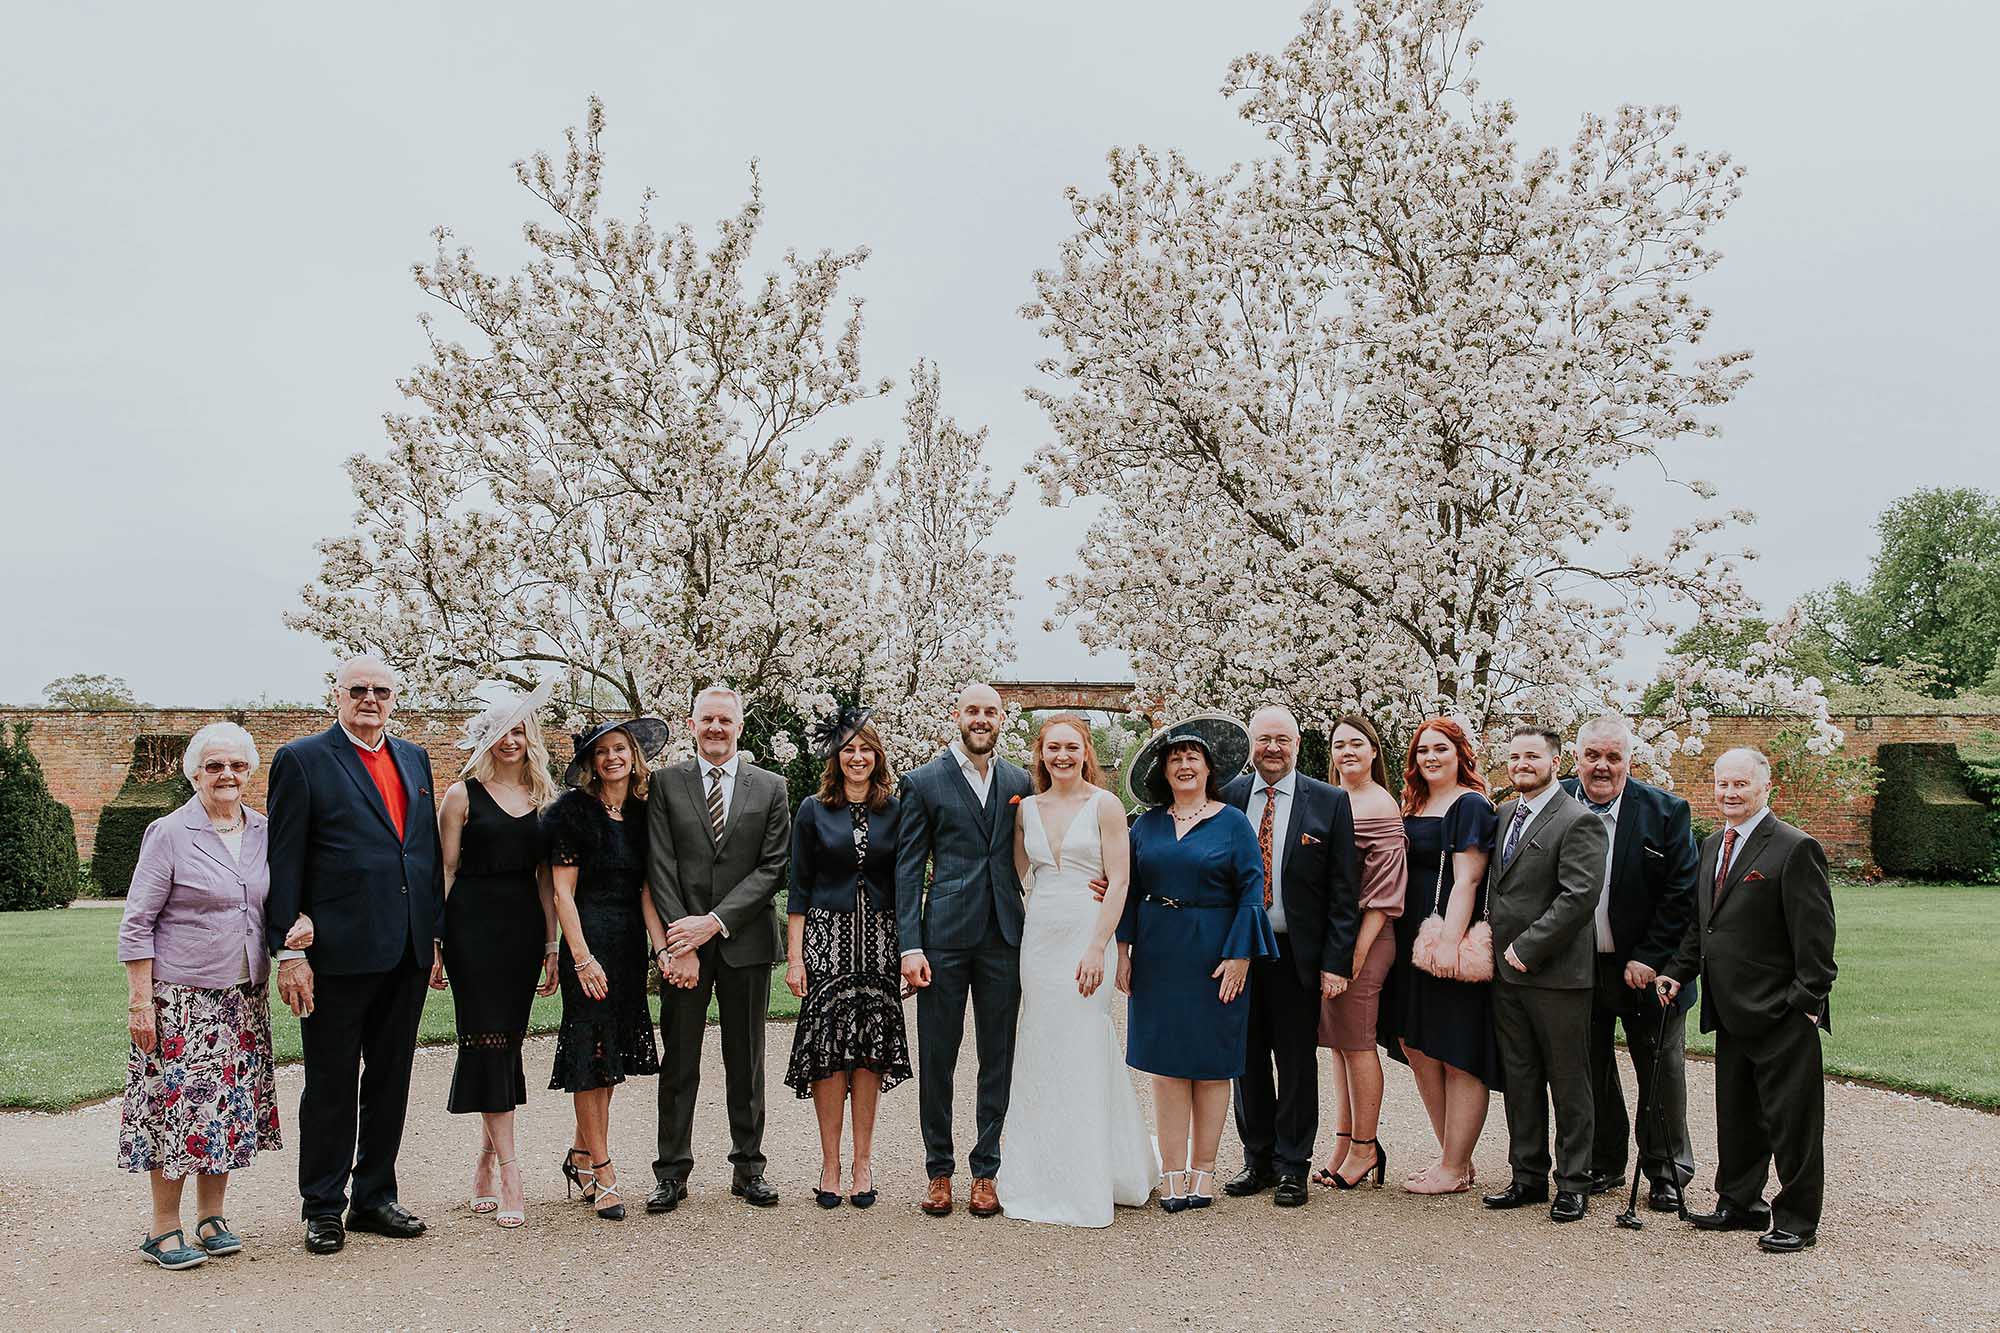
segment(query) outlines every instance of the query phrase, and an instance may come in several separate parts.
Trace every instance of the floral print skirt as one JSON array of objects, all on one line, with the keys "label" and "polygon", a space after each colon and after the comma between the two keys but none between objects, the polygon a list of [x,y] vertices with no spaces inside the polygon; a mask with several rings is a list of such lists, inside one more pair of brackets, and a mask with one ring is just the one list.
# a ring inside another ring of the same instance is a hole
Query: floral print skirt
[{"label": "floral print skirt", "polygon": [[810,907],[804,915],[803,957],[809,984],[795,1026],[793,1047],[785,1080],[800,1099],[810,1098],[815,1081],[862,1068],[878,1074],[882,1092],[911,1077],[901,1000],[898,948],[893,915],[870,909],[866,893],[858,890],[856,909],[850,913]]},{"label": "floral print skirt", "polygon": [[133,1173],[160,1170],[169,1178],[230,1172],[248,1166],[255,1152],[281,1148],[267,988],[260,984],[211,989],[154,981],[157,1044],[151,1055],[131,1046],[119,1137],[118,1166]]}]

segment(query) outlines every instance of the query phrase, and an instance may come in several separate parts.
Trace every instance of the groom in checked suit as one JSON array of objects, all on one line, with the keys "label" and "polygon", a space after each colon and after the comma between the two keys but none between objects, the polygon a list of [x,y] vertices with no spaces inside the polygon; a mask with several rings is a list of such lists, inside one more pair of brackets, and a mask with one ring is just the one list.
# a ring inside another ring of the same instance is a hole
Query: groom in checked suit
[{"label": "groom in checked suit", "polygon": [[955,1156],[952,1123],[953,1084],[968,994],[972,1002],[978,1058],[977,1137],[968,1161],[973,1176],[967,1208],[976,1217],[1000,1211],[994,1184],[1009,1093],[1020,992],[1019,949],[1024,916],[1022,888],[1013,863],[1013,839],[1019,801],[1034,791],[1028,773],[994,754],[1005,711],[996,690],[976,683],[962,691],[953,714],[961,738],[942,755],[907,775],[902,784],[896,872],[896,904],[902,976],[918,992],[919,1108],[929,1185],[920,1207],[932,1217],[950,1214]]},{"label": "groom in checked suit", "polygon": [[1250,718],[1253,773],[1236,777],[1223,788],[1223,799],[1245,811],[1257,833],[1268,879],[1264,902],[1279,944],[1278,958],[1252,960],[1248,988],[1250,1009],[1246,1071],[1235,1083],[1235,1118],[1244,1147],[1245,1169],[1223,1187],[1232,1197],[1247,1197],[1275,1185],[1273,1203],[1284,1208],[1307,1203],[1306,1177],[1318,1125],[1317,1032],[1322,997],[1336,998],[1350,982],[1359,917],[1353,819],[1347,793],[1297,772],[1300,731],[1288,708],[1267,705]]},{"label": "groom in checked suit", "polygon": [[[1771,772],[1766,755],[1741,747],[1720,755],[1714,767],[1715,800],[1726,825],[1703,843],[1697,888],[1698,917],[1657,984],[1665,1000],[1701,977],[1701,1030],[1716,1033],[1717,1209],[1709,1214],[1688,1214],[1688,1220],[1703,1230],[1760,1230],[1759,1248],[1788,1254],[1814,1246],[1823,1203],[1824,1091],[1820,1031],[1830,1031],[1829,995],[1836,976],[1834,910],[1825,856],[1819,842],[1770,812]],[[1768,1211],[1762,1202],[1766,1179],[1774,1162],[1779,1187]]]},{"label": "groom in checked suit", "polygon": [[711,685],[696,697],[690,722],[697,746],[697,758],[672,765],[653,776],[647,801],[649,888],[660,918],[668,927],[662,994],[663,1068],[659,1091],[657,1186],[646,1201],[649,1214],[672,1211],[685,1196],[692,1164],[691,1137],[710,994],[717,1002],[731,1137],[732,1193],[759,1207],[777,1204],[779,1193],[764,1182],[765,1035],[772,965],[782,954],[781,930],[773,904],[789,851],[790,810],[784,778],[749,763],[737,749],[743,722],[741,697],[727,686]]},{"label": "groom in checked suit", "polygon": [[1550,1166],[1548,1115],[1551,1099],[1556,1113],[1555,1198],[1548,1213],[1552,1221],[1569,1223],[1585,1216],[1590,1185],[1594,1112],[1590,1073],[1589,1040],[1596,957],[1593,917],[1603,888],[1608,837],[1604,823],[1554,782],[1563,746],[1559,733],[1537,726],[1516,726],[1508,748],[1508,773],[1517,795],[1499,809],[1501,853],[1489,863],[1486,882],[1494,959],[1493,1014],[1503,1076],[1512,1183],[1481,1200],[1488,1208],[1509,1209],[1547,1201]]},{"label": "groom in checked suit", "polygon": [[1628,720],[1608,714],[1584,723],[1577,735],[1577,777],[1563,779],[1563,787],[1606,823],[1611,839],[1605,885],[1594,919],[1597,972],[1591,1028],[1591,1072],[1594,1089],[1593,1194],[1621,1187],[1631,1132],[1612,1038],[1621,1021],[1638,1085],[1637,1168],[1650,1178],[1649,1208],[1677,1214],[1694,1167],[1687,1123],[1684,1042],[1684,1006],[1696,998],[1687,994],[1664,1020],[1652,983],[1673,957],[1693,917],[1698,858],[1687,800],[1629,777],[1633,738]]}]

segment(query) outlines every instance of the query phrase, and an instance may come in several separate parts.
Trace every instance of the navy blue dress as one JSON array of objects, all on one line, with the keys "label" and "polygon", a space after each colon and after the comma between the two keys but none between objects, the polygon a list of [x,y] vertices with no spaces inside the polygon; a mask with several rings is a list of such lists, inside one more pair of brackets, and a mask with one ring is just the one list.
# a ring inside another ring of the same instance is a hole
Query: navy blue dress
[{"label": "navy blue dress", "polygon": [[1227,1006],[1219,1000],[1220,980],[1211,974],[1223,959],[1277,957],[1277,943],[1263,907],[1264,873],[1255,831],[1243,811],[1227,805],[1176,840],[1171,812],[1164,806],[1143,813],[1131,828],[1132,867],[1130,887],[1116,938],[1132,945],[1131,994],[1128,1009],[1128,1066],[1168,1078],[1219,1080],[1240,1077],[1247,1063],[1248,988]]},{"label": "navy blue dress", "polygon": [[[1405,1040],[1422,1053],[1478,1077],[1489,1089],[1500,1090],[1503,1082],[1492,1017],[1491,984],[1442,979],[1416,968],[1409,960],[1415,937],[1437,901],[1444,850],[1494,852],[1498,812],[1483,794],[1467,791],[1441,817],[1409,816],[1404,821],[1408,842],[1409,873],[1404,912],[1395,922],[1396,956],[1384,988],[1378,1016],[1378,1042],[1391,1057],[1408,1064],[1400,1043]],[[1471,920],[1478,920],[1484,910],[1485,881],[1481,876]],[[1444,865],[1442,889],[1447,896],[1451,890],[1451,868]]]}]

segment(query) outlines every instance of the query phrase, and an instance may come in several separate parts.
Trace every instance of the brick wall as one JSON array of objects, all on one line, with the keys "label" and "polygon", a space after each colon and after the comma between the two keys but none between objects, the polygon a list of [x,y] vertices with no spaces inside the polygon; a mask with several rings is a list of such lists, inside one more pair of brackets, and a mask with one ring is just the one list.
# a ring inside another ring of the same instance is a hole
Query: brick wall
[{"label": "brick wall", "polygon": [[[252,779],[247,800],[262,809],[268,765],[280,744],[330,726],[330,716],[317,710],[112,710],[83,712],[41,709],[0,709],[0,726],[23,720],[31,725],[30,746],[43,767],[53,793],[73,810],[82,857],[92,854],[99,812],[123,784],[136,737],[148,733],[190,734],[212,721],[233,720],[251,732],[264,764]],[[1847,737],[1847,753],[1872,759],[1877,746],[1886,742],[1967,740],[1985,732],[2000,732],[2000,716],[1916,716],[1837,717]],[[1713,756],[1734,745],[1764,745],[1794,718],[1716,718],[1702,755],[1681,757],[1673,766],[1674,786],[1704,818],[1716,818],[1708,778]],[[1804,825],[1824,843],[1834,864],[1869,861],[1873,797],[1807,809]],[[455,747],[466,713],[460,710],[410,711],[397,714],[396,734],[428,748],[441,784],[459,771],[464,756]],[[1058,706],[1077,706],[1073,697],[1055,698],[1054,685],[1038,686]],[[1085,688],[1109,694],[1126,687],[1095,685]]]}]

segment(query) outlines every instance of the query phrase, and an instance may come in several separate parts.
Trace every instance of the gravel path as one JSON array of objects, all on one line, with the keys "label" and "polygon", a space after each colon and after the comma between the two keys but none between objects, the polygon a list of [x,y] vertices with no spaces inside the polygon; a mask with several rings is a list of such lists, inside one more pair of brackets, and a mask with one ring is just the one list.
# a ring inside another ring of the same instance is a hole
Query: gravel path
[{"label": "gravel path", "polygon": [[[869,1213],[811,1205],[818,1152],[811,1113],[780,1084],[792,1029],[773,1023],[769,1051],[771,1180],[785,1193],[779,1208],[754,1211],[728,1195],[727,1133],[717,1041],[708,1040],[691,1197],[675,1214],[605,1224],[563,1197],[555,1165],[570,1136],[568,1099],[538,1090],[521,1114],[529,1225],[506,1233],[463,1207],[477,1122],[442,1112],[453,1054],[443,1048],[420,1051],[401,1171],[401,1197],[432,1224],[415,1242],[354,1235],[342,1255],[319,1259],[303,1252],[290,1146],[234,1180],[228,1210],[247,1250],[185,1274],[161,1273],[136,1257],[146,1218],[143,1181],[114,1170],[116,1102],[61,1115],[0,1115],[0,1242],[8,1252],[4,1319],[9,1328],[139,1327],[171,1313],[173,1327],[667,1328],[1090,1328],[1403,1326],[1509,1328],[2000,1328],[2000,1280],[1987,1205],[2000,1189],[2000,1117],[1841,1082],[1829,1085],[1829,1212],[1818,1249],[1799,1256],[1764,1256],[1742,1232],[1713,1236],[1650,1213],[1643,1233],[1613,1227],[1623,1196],[1596,1199],[1585,1222],[1558,1228],[1537,1211],[1489,1214],[1469,1195],[1432,1200],[1402,1193],[1393,1181],[1422,1160],[1429,1135],[1408,1073],[1392,1064],[1384,1121],[1392,1187],[1337,1196],[1317,1189],[1303,1210],[1224,1198],[1206,1214],[1124,1209],[1108,1231],[1081,1231],[993,1219],[927,1219],[914,1206],[922,1181],[914,1082],[884,1098],[876,1154],[882,1202]],[[639,1203],[651,1173],[654,1079],[624,1086],[613,1105],[614,1154]],[[1692,1201],[1706,1208],[1713,1160],[1712,1068],[1694,1061],[1689,1078],[1700,1172]],[[1476,1160],[1483,1182],[1505,1180],[1504,1126],[1497,1098]],[[292,1134],[300,1076],[290,1067],[279,1076],[286,1134]],[[531,1088],[547,1076],[553,1039],[534,1040],[527,1055]],[[958,1123],[969,1127],[972,1062],[968,1039]],[[1237,1165],[1233,1128],[1223,1136],[1224,1170]]]}]

